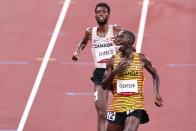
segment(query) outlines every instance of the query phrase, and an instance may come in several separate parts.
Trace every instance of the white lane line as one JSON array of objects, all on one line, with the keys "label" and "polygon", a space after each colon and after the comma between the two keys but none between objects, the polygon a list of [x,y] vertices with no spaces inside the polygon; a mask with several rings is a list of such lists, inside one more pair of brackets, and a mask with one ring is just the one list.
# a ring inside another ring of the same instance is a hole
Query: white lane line
[{"label": "white lane line", "polygon": [[[31,63],[27,61],[0,61],[0,65],[27,65]],[[1,130],[0,129],[0,131],[1,131]]]},{"label": "white lane line", "polygon": [[76,62],[78,63],[74,62],[62,62],[59,64],[66,65],[95,65],[91,62]]},{"label": "white lane line", "polygon": [[0,130],[1,131],[18,131],[16,130]]},{"label": "white lane line", "polygon": [[146,20],[147,12],[148,12],[149,0],[143,0],[143,4],[142,9],[140,22],[138,34],[136,46],[136,52],[140,53],[141,51],[143,39],[144,32]]},{"label": "white lane line", "polygon": [[[93,96],[94,94],[94,92],[65,92],[64,95],[69,96]],[[112,93],[109,93],[109,95],[112,95]]]},{"label": "white lane line", "polygon": [[166,66],[171,67],[196,67],[196,64],[188,64],[182,63],[180,64],[165,64]]},{"label": "white lane line", "polygon": [[32,90],[26,106],[21,119],[18,127],[17,131],[23,131],[23,129],[24,127],[28,116],[32,105],[37,92],[43,76],[45,70],[51,54],[57,39],[59,33],[64,20],[66,14],[71,0],[66,0],[63,6],[60,14],[56,25],[52,36],[50,40],[49,45],[48,47],[42,63],[36,79]]},{"label": "white lane line", "polygon": [[91,96],[95,93],[89,92],[65,92],[64,94],[68,96]]}]

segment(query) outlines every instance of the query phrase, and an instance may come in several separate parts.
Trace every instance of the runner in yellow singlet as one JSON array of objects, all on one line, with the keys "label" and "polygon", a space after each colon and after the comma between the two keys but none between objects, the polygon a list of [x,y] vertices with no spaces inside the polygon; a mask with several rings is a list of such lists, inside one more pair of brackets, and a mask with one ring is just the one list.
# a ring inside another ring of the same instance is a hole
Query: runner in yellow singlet
[{"label": "runner in yellow singlet", "polygon": [[108,110],[107,117],[108,122],[107,131],[137,131],[140,123],[143,124],[149,121],[148,115],[144,107],[144,95],[143,91],[144,83],[143,67],[152,75],[153,79],[153,84],[155,99],[155,104],[159,107],[163,106],[163,101],[161,96],[159,94],[159,87],[160,83],[159,76],[156,70],[152,65],[151,62],[144,54],[136,53],[131,50],[135,40],[135,36],[132,32],[125,30],[118,32],[116,41],[120,48],[119,47],[120,52],[115,55],[108,61],[107,65],[106,70],[102,84],[102,88],[105,89],[113,85],[114,92],[111,104]]}]

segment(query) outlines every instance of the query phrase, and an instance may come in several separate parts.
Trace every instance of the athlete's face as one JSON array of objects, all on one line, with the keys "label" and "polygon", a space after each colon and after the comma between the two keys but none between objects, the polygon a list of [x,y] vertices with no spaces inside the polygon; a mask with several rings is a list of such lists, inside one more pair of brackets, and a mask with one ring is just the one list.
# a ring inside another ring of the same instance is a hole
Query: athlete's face
[{"label": "athlete's face", "polygon": [[109,14],[109,13],[106,7],[97,7],[96,11],[95,12],[95,17],[97,21],[97,22],[99,25],[103,25],[107,23],[108,22]]},{"label": "athlete's face", "polygon": [[119,51],[121,51],[121,52],[127,49],[128,48],[130,48],[131,44],[130,46],[129,41],[127,37],[125,37],[127,36],[123,34],[123,31],[120,31],[117,36],[115,40],[117,46],[119,46]]}]

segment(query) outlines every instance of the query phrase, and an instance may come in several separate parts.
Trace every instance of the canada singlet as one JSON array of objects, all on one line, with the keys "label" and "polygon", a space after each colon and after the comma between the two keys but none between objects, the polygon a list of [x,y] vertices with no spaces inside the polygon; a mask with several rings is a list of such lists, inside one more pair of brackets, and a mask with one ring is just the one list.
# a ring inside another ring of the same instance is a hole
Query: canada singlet
[{"label": "canada singlet", "polygon": [[115,54],[116,54],[115,46],[113,42],[114,35],[113,32],[113,25],[109,25],[109,28],[106,35],[104,36],[106,37],[101,37],[97,35],[97,28],[98,28],[97,26],[92,28],[92,42],[91,40],[92,46],[92,52],[95,65],[96,68],[106,68],[106,64],[109,59]]}]

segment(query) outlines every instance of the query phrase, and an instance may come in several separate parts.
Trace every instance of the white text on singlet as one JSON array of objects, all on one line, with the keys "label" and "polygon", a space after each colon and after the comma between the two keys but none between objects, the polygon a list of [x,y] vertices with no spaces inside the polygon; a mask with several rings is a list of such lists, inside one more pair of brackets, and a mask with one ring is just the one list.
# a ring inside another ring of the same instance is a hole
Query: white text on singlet
[{"label": "white text on singlet", "polygon": [[114,44],[107,41],[102,38],[103,39],[98,38],[94,40],[95,44],[94,42],[94,50],[96,62],[101,63],[105,61],[106,60],[110,59],[112,56],[113,55],[117,52],[115,52],[115,47],[112,45]]},{"label": "white text on singlet", "polygon": [[114,38],[113,31],[113,26],[111,25],[109,25],[109,28],[107,34],[106,33],[105,37],[101,37],[97,35],[97,27],[93,27],[92,32],[92,51],[95,64],[95,67],[98,68],[106,68],[106,64],[109,59],[114,55],[116,54],[116,51],[115,46],[113,42],[113,36]]}]

